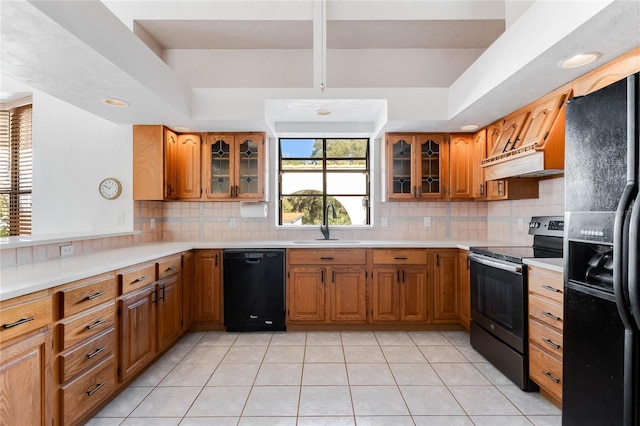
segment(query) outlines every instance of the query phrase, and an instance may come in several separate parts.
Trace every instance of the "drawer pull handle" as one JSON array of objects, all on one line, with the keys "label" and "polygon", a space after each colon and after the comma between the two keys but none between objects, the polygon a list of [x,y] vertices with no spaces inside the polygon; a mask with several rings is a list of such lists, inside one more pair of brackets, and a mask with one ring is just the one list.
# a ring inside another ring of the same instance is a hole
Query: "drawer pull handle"
[{"label": "drawer pull handle", "polygon": [[102,383],[97,384],[94,388],[86,392],[89,397],[101,388],[106,384],[106,382],[102,382]]},{"label": "drawer pull handle", "polygon": [[545,311],[542,311],[541,313],[549,318],[550,318],[556,321],[560,321],[561,319],[561,318],[554,315],[549,312]]},{"label": "drawer pull handle", "polygon": [[562,291],[558,289],[548,285],[542,285],[541,287],[545,289],[554,292],[559,293]]},{"label": "drawer pull handle", "polygon": [[105,320],[99,320],[94,323],[86,326],[86,329],[89,330],[94,328],[100,325],[105,323],[107,321]]},{"label": "drawer pull handle", "polygon": [[555,349],[560,349],[561,347],[561,346],[556,344],[552,341],[549,339],[545,338],[541,338],[541,340],[547,344]]},{"label": "drawer pull handle", "polygon": [[149,276],[143,276],[138,278],[131,283],[134,283],[141,282],[150,278]]},{"label": "drawer pull handle", "polygon": [[174,270],[177,268],[177,265],[173,265],[169,267],[164,271],[166,272]]},{"label": "drawer pull handle", "polygon": [[324,260],[334,260],[334,258],[332,257],[322,257],[319,259]]},{"label": "drawer pull handle", "polygon": [[86,355],[87,359],[90,359],[94,357],[105,350],[106,348],[106,346],[103,346],[103,347],[96,349],[93,353],[89,354]]},{"label": "drawer pull handle", "polygon": [[2,327],[4,329],[12,328],[13,327],[29,322],[35,319],[35,317],[30,317],[28,318],[24,318],[12,323],[7,324],[3,324]]},{"label": "drawer pull handle", "polygon": [[560,379],[558,379],[554,377],[549,373],[545,371],[541,371],[544,375],[557,384],[561,383],[560,382]]},{"label": "drawer pull handle", "polygon": [[84,300],[86,301],[94,299],[103,295],[107,293],[103,291],[102,292],[98,292],[91,295],[85,297]]},{"label": "drawer pull handle", "polygon": [[393,259],[398,260],[408,260],[408,258],[406,257],[396,257]]}]

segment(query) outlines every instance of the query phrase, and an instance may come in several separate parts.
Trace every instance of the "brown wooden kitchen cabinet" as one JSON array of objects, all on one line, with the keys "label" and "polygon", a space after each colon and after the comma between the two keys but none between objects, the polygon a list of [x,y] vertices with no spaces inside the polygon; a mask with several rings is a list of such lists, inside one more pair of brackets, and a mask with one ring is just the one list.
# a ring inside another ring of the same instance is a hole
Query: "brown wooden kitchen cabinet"
[{"label": "brown wooden kitchen cabinet", "polygon": [[194,259],[194,254],[190,251],[182,254],[182,315],[182,333],[186,332],[193,323],[194,319],[194,282],[195,278]]},{"label": "brown wooden kitchen cabinet", "polygon": [[528,265],[529,299],[529,373],[532,380],[540,386],[541,392],[557,405],[561,407],[563,380],[562,372],[563,352],[563,320],[564,282],[562,273],[539,267]]},{"label": "brown wooden kitchen cabinet", "polygon": [[431,319],[429,310],[430,299],[428,267],[429,263],[427,249],[372,249],[373,277],[370,288],[371,306],[371,322],[414,322],[427,323]]},{"label": "brown wooden kitchen cabinet", "polygon": [[156,283],[157,293],[157,352],[161,352],[175,342],[182,333],[182,273],[182,256],[179,255],[161,259],[156,262],[158,282]]},{"label": "brown wooden kitchen cabinet", "polygon": [[457,249],[438,249],[429,251],[432,258],[431,262],[434,266],[433,281],[434,300],[433,319],[433,323],[458,323],[460,318],[460,296],[458,272],[458,259],[459,253]]},{"label": "brown wooden kitchen cabinet", "polygon": [[472,198],[479,200],[484,200],[487,196],[487,184],[484,178],[484,174],[483,170],[480,166],[482,160],[486,157],[487,147],[487,129],[484,128],[473,135],[473,150],[471,170],[472,176]]},{"label": "brown wooden kitchen cabinet", "polygon": [[142,370],[154,359],[156,352],[156,343],[157,293],[155,283],[128,294],[120,299],[118,303],[119,328],[119,351],[118,374],[120,382],[124,382]]},{"label": "brown wooden kitchen cabinet", "polygon": [[52,321],[52,301],[47,291],[0,302],[0,316],[2,324],[0,328],[0,387],[2,394],[0,401],[0,413],[2,413],[2,423],[9,425],[51,425],[54,421],[52,405],[53,400],[52,353],[52,333],[49,327]]},{"label": "brown wooden kitchen cabinet", "polygon": [[323,323],[327,322],[344,323],[366,323],[366,310],[367,250],[363,249],[350,250],[344,249],[335,250],[317,249],[292,249],[287,251],[287,319],[288,323],[306,322]]},{"label": "brown wooden kitchen cabinet", "polygon": [[448,194],[450,199],[472,199],[474,196],[474,153],[475,143],[473,135],[467,134],[450,134],[450,162],[449,169],[450,173]]},{"label": "brown wooden kitchen cabinet", "polygon": [[458,274],[460,294],[460,324],[468,330],[470,329],[470,263],[467,256],[470,252],[466,250],[460,250],[458,256]]},{"label": "brown wooden kitchen cabinet", "polygon": [[445,134],[421,133],[409,133],[405,134],[387,133],[386,138],[386,195],[388,200],[397,201],[437,200],[447,198],[449,171],[449,136]]},{"label": "brown wooden kitchen cabinet", "polygon": [[133,200],[171,200],[200,198],[200,135],[180,135],[161,125],[133,125]]},{"label": "brown wooden kitchen cabinet", "polygon": [[265,194],[264,158],[265,134],[261,132],[251,133],[232,133],[208,134],[202,146],[202,175],[203,199],[217,201],[264,200]]},{"label": "brown wooden kitchen cabinet", "polygon": [[216,249],[214,250],[197,250],[195,253],[195,271],[194,294],[194,321],[205,325],[221,325],[223,321],[222,300],[222,250]]}]

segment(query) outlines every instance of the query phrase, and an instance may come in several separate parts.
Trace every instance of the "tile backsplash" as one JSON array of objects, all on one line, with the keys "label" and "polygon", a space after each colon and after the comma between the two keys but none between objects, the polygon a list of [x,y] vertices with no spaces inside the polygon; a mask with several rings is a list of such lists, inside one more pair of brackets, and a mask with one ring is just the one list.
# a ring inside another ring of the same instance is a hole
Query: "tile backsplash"
[{"label": "tile backsplash", "polygon": [[[488,239],[527,245],[532,243],[532,238],[527,233],[527,224],[532,216],[543,215],[564,215],[564,178],[554,178],[540,181],[540,197],[536,199],[510,201],[476,202],[396,202],[375,203],[373,211],[375,219],[372,228],[351,230],[334,227],[331,234],[339,239],[427,241],[440,240],[481,240]],[[239,202],[160,202],[136,201],[134,209],[136,213],[135,230],[140,231],[139,242],[163,241],[183,241],[292,240],[321,238],[318,228],[308,229],[277,227],[275,223],[275,201],[268,203],[268,218],[241,218]],[[424,227],[424,217],[429,217],[431,227]],[[518,227],[518,218],[523,218],[523,230]],[[149,229],[152,218],[156,224],[155,229]],[[382,218],[386,218],[388,225],[383,227]]]}]

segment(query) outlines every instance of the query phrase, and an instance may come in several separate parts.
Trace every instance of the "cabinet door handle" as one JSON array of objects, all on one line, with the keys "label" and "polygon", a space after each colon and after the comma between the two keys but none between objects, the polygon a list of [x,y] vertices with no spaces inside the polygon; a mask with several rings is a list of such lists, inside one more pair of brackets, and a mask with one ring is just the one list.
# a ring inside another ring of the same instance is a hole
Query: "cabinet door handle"
[{"label": "cabinet door handle", "polygon": [[30,317],[28,318],[24,318],[19,320],[12,323],[4,324],[2,326],[3,329],[7,329],[32,321],[36,318],[34,317]]},{"label": "cabinet door handle", "polygon": [[561,383],[560,382],[560,379],[555,378],[554,376],[549,373],[545,371],[541,371],[544,375],[557,384]]},{"label": "cabinet door handle", "polygon": [[415,185],[413,188],[413,194],[414,198],[417,198],[417,188]]},{"label": "cabinet door handle", "polygon": [[480,196],[483,197],[484,197],[484,184],[480,184]]},{"label": "cabinet door handle", "polygon": [[152,304],[157,303],[158,299],[158,291],[157,287],[156,287],[153,292],[153,293],[155,296],[156,297],[152,299]]},{"label": "cabinet door handle", "polygon": [[324,270],[325,269],[321,270],[321,282],[324,283],[325,281],[324,274]]},{"label": "cabinet door handle", "polygon": [[439,254],[436,254],[436,266],[440,267],[438,266],[440,266],[439,261]]},{"label": "cabinet door handle", "polygon": [[500,179],[497,183],[498,189],[498,195],[503,195],[502,185],[503,183]]},{"label": "cabinet door handle", "polygon": [[559,293],[562,291],[558,289],[548,285],[542,285],[541,287],[545,289],[554,292]]},{"label": "cabinet door handle", "polygon": [[319,259],[324,260],[334,260],[334,258],[332,257],[322,257]]},{"label": "cabinet door handle", "polygon": [[332,283],[335,283],[335,270],[332,270]]},{"label": "cabinet door handle", "polygon": [[408,260],[408,258],[406,257],[394,257],[395,260]]},{"label": "cabinet door handle", "polygon": [[545,311],[541,311],[541,313],[549,318],[550,318],[556,321],[560,321],[561,319],[561,318],[554,315],[549,312]]},{"label": "cabinet door handle", "polygon": [[94,357],[105,350],[106,348],[106,346],[104,346],[102,347],[97,349],[93,352],[90,354],[88,354],[86,355],[87,359],[90,359]]},{"label": "cabinet door handle", "polygon": [[561,346],[556,344],[552,341],[549,339],[545,338],[541,338],[541,340],[547,344],[555,349],[560,349],[561,347]]},{"label": "cabinet door handle", "polygon": [[400,280],[400,270],[398,270],[397,273],[397,281],[398,283],[402,282]]},{"label": "cabinet door handle", "polygon": [[85,297],[84,300],[86,301],[94,299],[103,295],[107,293],[103,291],[102,292],[98,292],[91,295]]},{"label": "cabinet door handle", "polygon": [[100,325],[105,323],[107,321],[105,320],[99,320],[91,324],[86,326],[85,328],[88,330],[92,329]]},{"label": "cabinet door handle", "polygon": [[133,283],[141,282],[150,278],[149,276],[143,276],[141,277],[140,277],[133,281]]},{"label": "cabinet door handle", "polygon": [[161,287],[162,291],[162,294],[160,300],[164,302],[165,300],[165,287],[164,283]]},{"label": "cabinet door handle", "polygon": [[402,270],[402,282],[405,283],[405,272],[406,271]]},{"label": "cabinet door handle", "polygon": [[218,266],[218,254],[215,254],[215,266]]},{"label": "cabinet door handle", "polygon": [[106,384],[106,382],[102,382],[102,383],[97,384],[94,388],[86,392],[89,397],[101,388]]}]

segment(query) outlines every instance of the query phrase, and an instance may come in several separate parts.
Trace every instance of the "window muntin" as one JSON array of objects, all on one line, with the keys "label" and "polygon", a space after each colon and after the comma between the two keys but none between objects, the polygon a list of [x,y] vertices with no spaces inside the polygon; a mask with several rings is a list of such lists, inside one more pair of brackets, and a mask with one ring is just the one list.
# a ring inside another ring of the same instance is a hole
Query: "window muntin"
[{"label": "window muntin", "polygon": [[15,108],[0,111],[0,236],[31,235],[32,198],[32,106],[29,104]]},{"label": "window muntin", "polygon": [[335,205],[337,216],[335,220],[330,213],[328,220],[331,225],[352,225],[361,226],[370,224],[370,200],[369,139],[314,138],[304,139],[282,138],[279,142],[279,224],[285,226],[298,225],[307,225],[316,226],[322,223],[324,212],[328,203]]}]

